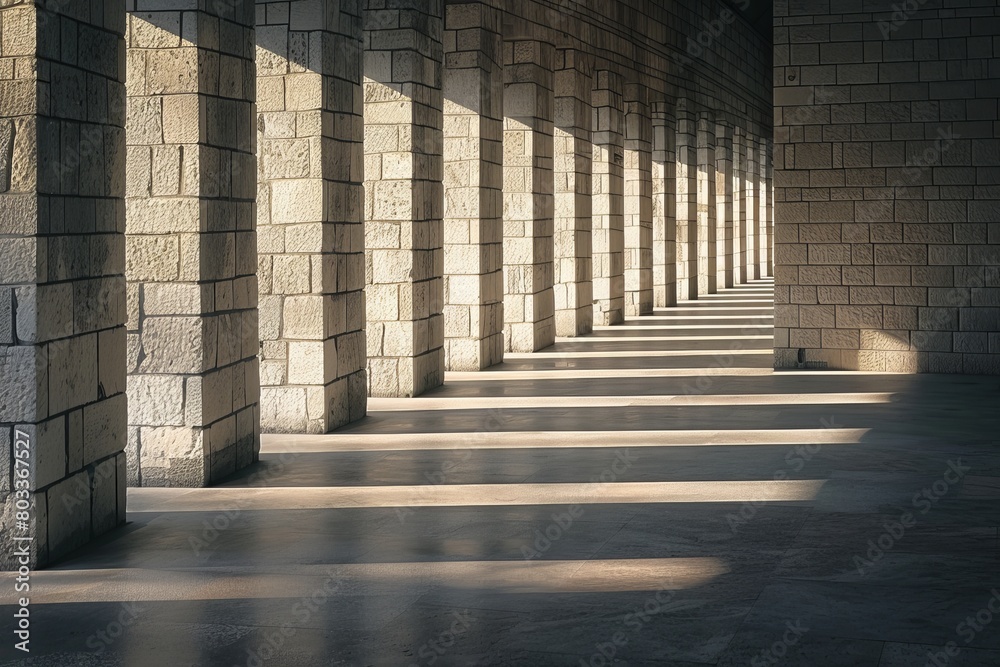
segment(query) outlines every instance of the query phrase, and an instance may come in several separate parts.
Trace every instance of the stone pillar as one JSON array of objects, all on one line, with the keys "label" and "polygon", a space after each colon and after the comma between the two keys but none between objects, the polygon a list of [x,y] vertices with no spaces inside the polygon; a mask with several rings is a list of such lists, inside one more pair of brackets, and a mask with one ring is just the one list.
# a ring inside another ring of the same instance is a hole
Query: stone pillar
[{"label": "stone pillar", "polygon": [[127,233],[129,417],[130,483],[146,486],[204,486],[256,461],[259,449],[258,293],[256,240],[254,10],[252,0],[205,4],[206,10],[155,9],[129,13],[127,73],[128,109],[127,127],[128,165],[126,229]]},{"label": "stone pillar", "polygon": [[624,159],[625,199],[624,203],[625,221],[624,243],[625,313],[628,317],[651,314],[653,307],[653,282],[652,123],[646,87],[639,84],[632,84],[627,87],[626,97],[625,142]]},{"label": "stone pillar", "polygon": [[624,124],[623,87],[621,77],[613,72],[605,70],[596,73],[593,107],[593,250],[594,314],[595,324],[607,326],[624,321]]},{"label": "stone pillar", "polygon": [[414,3],[409,0],[366,0],[364,69],[365,175],[365,229],[367,300],[367,342],[370,395],[386,397],[415,396],[441,384],[444,373],[443,286],[443,160],[442,61],[443,1],[436,0]]},{"label": "stone pillar", "polygon": [[696,122],[694,114],[690,111],[686,100],[680,100],[677,107],[676,130],[676,211],[677,295],[678,300],[696,299],[698,295],[698,236],[697,163]]},{"label": "stone pillar", "polygon": [[719,124],[716,129],[716,202],[717,224],[717,259],[716,270],[718,287],[732,288],[734,284],[734,244],[733,149],[733,129],[727,125]]},{"label": "stone pillar", "polygon": [[554,174],[553,169],[553,68],[555,52],[552,45],[536,41],[518,41],[504,43],[505,82],[504,99],[504,270],[506,290],[504,304],[506,350],[512,352],[532,352],[553,345],[555,336],[555,317],[553,283]]},{"label": "stone pillar", "polygon": [[[124,261],[124,187],[125,163],[123,59],[124,3],[120,0],[98,0],[81,9],[62,3],[24,3],[0,8],[0,61],[7,64],[0,86],[0,293],[0,494],[3,501],[0,568],[40,567],[125,522],[126,444]],[[29,563],[19,562],[16,552],[24,547],[29,552]],[[87,41],[62,37],[85,33]]]},{"label": "stone pillar", "polygon": [[710,112],[701,112],[698,117],[697,134],[697,155],[698,241],[697,245],[698,263],[698,294],[712,294],[717,292],[717,264],[718,258],[717,239],[715,139],[715,122]]},{"label": "stone pillar", "polygon": [[261,361],[261,419],[264,432],[323,433],[365,416],[367,398],[364,325],[363,130],[361,111],[361,24],[356,1],[338,0],[317,6],[316,12],[305,11],[303,5],[257,0],[258,222]]},{"label": "stone pillar", "polygon": [[761,136],[756,144],[757,156],[757,185],[756,189],[757,221],[756,239],[757,247],[757,277],[762,278],[768,275],[768,257],[767,199],[767,182],[766,178],[767,166],[767,139]]},{"label": "stone pillar", "polygon": [[746,227],[745,158],[744,131],[738,126],[733,129],[732,151],[733,159],[733,171],[732,186],[733,190],[734,248],[734,284],[742,284],[747,282],[747,263],[746,248],[747,244]]},{"label": "stone pillar", "polygon": [[448,0],[445,9],[443,92],[444,96],[444,173],[445,202],[444,217],[445,363],[448,370],[475,371],[503,362],[503,231],[502,208],[503,167],[503,91],[502,14],[493,2],[467,2]]},{"label": "stone pillar", "polygon": [[764,259],[762,268],[765,276],[774,276],[774,245],[773,190],[773,141],[765,138],[762,143],[762,180],[763,186],[762,203],[763,249]]},{"label": "stone pillar", "polygon": [[746,281],[760,279],[759,266],[760,246],[759,223],[759,213],[757,205],[758,157],[755,135],[748,131],[744,136],[745,175],[746,173],[744,207],[745,217],[746,257]]},{"label": "stone pillar", "polygon": [[677,304],[676,199],[675,189],[676,169],[676,126],[672,106],[663,101],[653,104],[653,263],[654,307],[661,308],[673,306]]},{"label": "stone pillar", "polygon": [[557,66],[554,75],[555,98],[554,117],[555,124],[554,155],[555,180],[554,285],[557,335],[571,337],[590,333],[593,328],[593,315],[592,208],[593,183],[592,111],[593,67],[590,57],[580,51],[569,49],[557,52]]}]

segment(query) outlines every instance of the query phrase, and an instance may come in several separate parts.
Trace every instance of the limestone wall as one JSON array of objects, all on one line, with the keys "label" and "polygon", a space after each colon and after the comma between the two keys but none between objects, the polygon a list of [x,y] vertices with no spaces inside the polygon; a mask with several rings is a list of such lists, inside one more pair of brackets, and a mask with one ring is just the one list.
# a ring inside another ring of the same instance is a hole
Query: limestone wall
[{"label": "limestone wall", "polygon": [[927,0],[904,4],[875,0],[839,2],[782,0],[776,3],[775,53],[776,339],[776,366],[795,367],[801,362],[833,368],[917,372],[1000,373],[1000,141],[997,137],[998,73],[995,60],[999,18],[996,3],[959,0]]}]

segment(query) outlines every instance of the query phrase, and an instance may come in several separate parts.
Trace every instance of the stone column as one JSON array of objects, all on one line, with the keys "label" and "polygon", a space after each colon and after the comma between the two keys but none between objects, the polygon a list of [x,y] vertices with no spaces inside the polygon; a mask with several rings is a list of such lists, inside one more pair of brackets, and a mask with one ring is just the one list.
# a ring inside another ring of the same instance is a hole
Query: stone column
[{"label": "stone column", "polygon": [[127,131],[128,165],[126,229],[127,233],[129,417],[130,483],[146,486],[204,486],[256,461],[259,449],[258,291],[256,238],[254,12],[253,0],[237,0],[205,4],[206,10],[176,11],[177,2],[143,3],[159,9],[129,13],[127,73],[128,105]]},{"label": "stone column", "polygon": [[651,314],[653,307],[653,273],[652,134],[652,121],[646,88],[638,83],[627,86],[626,98],[625,141],[624,159],[625,199],[624,203],[625,221],[624,242],[625,314],[630,317]]},{"label": "stone column", "polygon": [[366,0],[364,69],[365,175],[365,226],[367,301],[367,343],[370,394],[377,397],[415,396],[443,383],[444,370],[443,289],[443,168],[442,61],[443,1],[436,0],[414,3],[409,0]]},{"label": "stone column", "polygon": [[624,124],[623,85],[620,75],[605,69],[596,73],[593,107],[593,250],[594,314],[595,324],[607,326],[624,321]]},{"label": "stone column", "polygon": [[758,158],[755,135],[748,131],[744,136],[745,175],[745,197],[744,201],[746,250],[746,281],[759,279],[759,213],[757,205],[757,189],[758,171],[757,162]]},{"label": "stone column", "polygon": [[444,220],[445,360],[448,370],[476,371],[503,361],[503,231],[502,208],[503,167],[503,91],[502,14],[493,2],[467,2],[447,0],[445,10],[443,91],[444,97],[444,176],[445,199]]},{"label": "stone column", "polygon": [[762,142],[761,158],[762,164],[761,174],[762,182],[762,206],[761,215],[763,231],[762,237],[763,251],[764,258],[762,264],[763,276],[774,276],[774,253],[773,200],[773,142],[765,138]]},{"label": "stone column", "polygon": [[554,156],[555,179],[554,284],[557,335],[571,337],[590,333],[593,328],[593,266],[592,207],[593,185],[592,110],[593,64],[586,54],[577,50],[568,49],[557,52],[557,64],[554,76],[555,97],[554,118],[555,123]]},{"label": "stone column", "polygon": [[717,223],[717,287],[730,288],[734,286],[734,243],[733,150],[733,130],[729,125],[718,124],[716,128],[716,201]]},{"label": "stone column", "polygon": [[364,326],[363,129],[361,113],[361,24],[356,1],[334,0],[307,12],[305,4],[257,1],[258,223],[261,361],[261,419],[264,432],[323,433],[364,416],[367,400]]},{"label": "stone column", "polygon": [[698,263],[698,294],[712,294],[717,292],[717,263],[718,259],[717,236],[715,153],[715,123],[711,112],[701,112],[698,117],[697,134],[698,149],[697,183],[698,195],[698,241],[697,245]]},{"label": "stone column", "polygon": [[747,244],[746,227],[745,159],[744,134],[743,130],[738,126],[733,129],[733,171],[732,186],[733,190],[734,246],[734,284],[742,284],[747,282],[747,261],[746,248]]},{"label": "stone column", "polygon": [[676,197],[675,190],[676,168],[676,126],[672,106],[663,101],[653,104],[653,263],[654,307],[661,308],[673,306],[677,304]]},{"label": "stone column", "polygon": [[532,352],[553,345],[555,336],[555,317],[553,283],[553,215],[554,211],[553,130],[553,68],[555,52],[552,45],[536,41],[518,41],[504,43],[505,82],[504,99],[504,269],[506,290],[504,304],[506,350],[512,352]]},{"label": "stone column", "polygon": [[767,276],[768,255],[767,250],[767,184],[766,180],[767,162],[767,154],[766,141],[765,137],[759,137],[756,145],[757,167],[757,180],[756,191],[757,219],[756,240],[757,264],[756,269],[758,279]]},{"label": "stone column", "polygon": [[676,238],[677,264],[677,300],[697,299],[698,294],[698,234],[697,165],[696,120],[686,100],[680,100],[677,107],[676,130]]},{"label": "stone column", "polygon": [[[0,569],[22,566],[15,551],[27,548],[30,567],[42,566],[125,522],[126,444],[124,261],[124,188],[125,162],[123,61],[124,3],[120,0],[98,0],[83,8],[56,3],[39,6],[32,2],[0,7],[0,62],[7,63],[0,84],[0,283],[0,496],[3,506],[0,539]],[[62,36],[79,34],[85,38],[66,40]]]}]

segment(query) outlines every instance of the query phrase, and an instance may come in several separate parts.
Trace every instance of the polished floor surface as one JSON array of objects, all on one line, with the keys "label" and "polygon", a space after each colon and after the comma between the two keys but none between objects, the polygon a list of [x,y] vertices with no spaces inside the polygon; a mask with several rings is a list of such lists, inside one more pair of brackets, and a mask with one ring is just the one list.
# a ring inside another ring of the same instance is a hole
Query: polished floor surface
[{"label": "polished floor surface", "polygon": [[[372,400],[369,418],[329,436],[265,437],[261,464],[214,489],[136,489],[129,492],[129,525],[33,578],[31,658],[13,664],[174,666],[439,665],[842,665],[847,666],[1000,665],[1000,378],[771,370],[771,283],[760,281],[565,341],[536,355],[510,355],[504,364],[484,373],[449,373],[446,386],[414,400]],[[13,580],[3,574],[3,615],[10,620]],[[0,661],[18,658],[5,632]]]}]

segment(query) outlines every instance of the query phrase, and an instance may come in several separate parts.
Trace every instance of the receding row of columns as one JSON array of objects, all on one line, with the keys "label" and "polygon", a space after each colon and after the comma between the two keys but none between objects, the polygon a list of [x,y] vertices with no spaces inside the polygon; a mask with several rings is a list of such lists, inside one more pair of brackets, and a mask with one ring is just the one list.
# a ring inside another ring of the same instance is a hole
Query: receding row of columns
[{"label": "receding row of columns", "polygon": [[[175,3],[96,0],[70,17],[60,5],[3,8],[3,22],[58,42],[53,26],[93,32],[109,60],[91,63],[67,46],[57,54],[27,41],[2,44],[1,56],[37,58],[62,81],[80,81],[57,96],[39,93],[49,82],[20,67],[5,85],[35,89],[0,110],[0,144],[6,147],[0,232],[7,261],[2,270],[0,348],[9,369],[0,435],[24,432],[39,442],[33,490],[48,532],[37,553],[57,555],[124,519],[124,485],[204,486],[257,460],[261,432],[322,433],[365,416],[368,396],[415,396],[443,383],[445,370],[476,371],[501,363],[505,353],[536,352],[563,336],[575,336],[770,273],[770,150],[753,125],[662,94],[583,51],[532,40],[504,40],[501,2],[350,0],[309,3],[233,0],[186,9]],[[65,496],[77,482],[86,490],[86,514],[67,516]],[[125,55],[125,87],[122,83],[115,54]],[[43,168],[25,158],[36,145]]]},{"label": "receding row of columns", "polygon": [[[258,84],[266,95],[259,107],[262,376],[267,401],[262,414],[265,431],[325,431],[364,414],[365,396],[416,396],[442,383],[445,370],[478,371],[502,362],[505,353],[533,352],[551,345],[557,337],[576,335],[771,273],[768,145],[751,125],[683,99],[673,101],[599,64],[589,53],[532,40],[504,40],[500,3],[435,1],[419,5],[378,1],[352,15],[343,9],[324,26],[295,26],[296,17],[258,9]],[[318,55],[317,39],[323,39],[342,57],[301,63],[294,49]],[[358,207],[357,153],[364,149],[364,204]],[[314,135],[301,136],[307,107],[325,120],[306,125]],[[312,332],[302,332],[303,319],[317,325]],[[308,91],[316,98],[301,108]],[[300,242],[314,225],[308,244]]]}]

